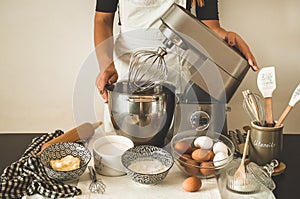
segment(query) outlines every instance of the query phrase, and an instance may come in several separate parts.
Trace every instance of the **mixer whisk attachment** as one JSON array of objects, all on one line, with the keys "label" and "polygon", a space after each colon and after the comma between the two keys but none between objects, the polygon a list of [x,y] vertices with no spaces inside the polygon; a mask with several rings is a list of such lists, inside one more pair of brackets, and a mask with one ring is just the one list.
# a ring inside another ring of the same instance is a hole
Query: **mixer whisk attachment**
[{"label": "mixer whisk attachment", "polygon": [[244,98],[243,103],[243,107],[250,117],[252,121],[254,121],[258,122],[260,126],[264,126],[265,120],[265,113],[263,105],[262,105],[260,96],[254,93],[253,94],[250,90],[246,90],[242,92]]},{"label": "mixer whisk attachment", "polygon": [[166,61],[165,63],[164,57],[167,53],[165,48],[159,47],[156,51],[144,50],[140,50],[132,54],[129,65],[128,84],[130,91],[135,92],[141,92],[152,88],[158,84],[166,80],[168,71],[167,70]]}]

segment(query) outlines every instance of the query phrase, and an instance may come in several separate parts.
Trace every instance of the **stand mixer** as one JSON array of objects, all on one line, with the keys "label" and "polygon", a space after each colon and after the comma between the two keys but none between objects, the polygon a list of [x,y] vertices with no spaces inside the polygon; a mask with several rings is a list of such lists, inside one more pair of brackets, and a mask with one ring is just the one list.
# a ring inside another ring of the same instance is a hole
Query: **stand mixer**
[{"label": "stand mixer", "polygon": [[249,66],[247,61],[238,50],[230,46],[203,23],[177,4],[173,4],[161,17],[161,25],[159,29],[165,37],[163,43],[166,48],[178,48],[182,51],[179,55],[182,61],[183,73],[181,82],[183,82],[183,91],[177,94],[179,100],[175,108],[174,133],[192,129],[203,130],[207,129],[221,133],[227,132],[226,112],[229,110],[227,104],[234,94],[243,79],[249,70]]},{"label": "stand mixer", "polygon": [[[231,47],[217,35],[201,22],[183,8],[174,3],[169,8],[160,18],[161,22],[159,29],[165,38],[162,42],[157,51],[141,51],[133,54],[129,71],[129,82],[122,82],[106,87],[109,95],[109,106],[112,122],[117,134],[123,135],[132,139],[135,144],[150,144],[159,146],[163,146],[169,143],[174,134],[183,131],[193,129],[200,131],[208,130],[223,133],[227,132],[226,112],[228,111],[227,104],[240,84],[249,69],[249,65],[243,56],[235,49]],[[160,76],[147,72],[155,68],[163,74],[167,71],[164,57],[168,56],[168,51],[175,51],[180,61],[180,85],[176,85],[171,81],[165,82],[165,75]],[[153,75],[149,77],[145,78],[148,74]],[[175,85],[176,91],[173,90]]]}]

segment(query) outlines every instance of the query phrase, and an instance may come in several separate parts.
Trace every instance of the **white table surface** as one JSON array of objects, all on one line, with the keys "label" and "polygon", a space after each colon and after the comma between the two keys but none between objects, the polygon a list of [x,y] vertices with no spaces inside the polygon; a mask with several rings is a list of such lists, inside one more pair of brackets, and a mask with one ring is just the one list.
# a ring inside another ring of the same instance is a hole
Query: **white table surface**
[{"label": "white table surface", "polygon": [[[272,192],[267,190],[264,190],[259,193],[244,195],[231,192],[226,187],[226,179],[225,174],[221,174],[220,178],[202,179],[202,187],[196,192],[185,192],[182,188],[182,183],[187,177],[180,170],[175,163],[164,180],[157,184],[153,185],[145,185],[134,182],[127,175],[116,177],[110,177],[97,174],[97,177],[101,179],[106,185],[106,190],[104,194],[98,194],[90,193],[88,188],[91,181],[88,169],[87,169],[77,182],[72,183],[82,190],[82,194],[73,198],[78,199],[92,199],[101,198],[105,199],[107,198],[111,199],[115,198],[126,199],[151,199],[155,198],[164,199],[174,198],[195,199],[203,198],[208,199],[240,199],[244,198],[271,199],[275,198]],[[101,131],[96,133],[88,143],[88,148],[91,148],[92,143],[99,137],[104,135]],[[29,196],[23,197],[23,199],[40,199],[45,197],[38,195]],[[237,164],[239,160],[234,160],[230,165]],[[88,165],[93,165],[93,161],[92,159]]]},{"label": "white table surface", "polygon": [[110,198],[135,199],[150,199],[157,198],[161,199],[178,198],[176,197],[188,199],[193,198],[198,198],[215,199],[222,198],[219,191],[217,181],[215,177],[211,179],[202,181],[203,185],[199,191],[190,193],[184,191],[181,187],[182,183],[186,177],[181,172],[176,165],[174,165],[165,179],[159,183],[154,185],[145,185],[137,183],[131,180],[128,175],[117,177],[110,177],[102,176],[98,175],[97,177],[102,179],[102,180],[106,185],[106,192],[103,194],[93,194],[89,192],[88,187],[91,181],[88,172],[84,173],[81,177],[78,183],[77,187],[83,191],[82,195],[75,197],[79,199]]},{"label": "white table surface", "polygon": [[[96,194],[90,193],[88,187],[91,181],[88,170],[81,176],[77,185],[82,191],[82,195],[74,197],[77,199],[110,198],[135,199],[150,199],[157,198],[161,199],[178,198],[176,197],[187,199],[196,198],[217,199],[222,198],[219,191],[217,180],[216,178],[206,179],[202,180],[203,185],[199,191],[191,193],[189,192],[185,192],[181,187],[182,183],[187,177],[180,170],[175,163],[164,180],[157,184],[153,185],[146,185],[135,182],[131,180],[129,176],[126,175],[117,177],[112,177],[104,176],[97,174],[97,177],[102,179],[102,180],[106,185],[106,190],[104,194]],[[95,140],[103,135],[100,130],[100,132],[96,133],[93,137],[89,142],[88,146],[91,150],[91,146]],[[115,134],[113,133],[107,133],[104,135]],[[88,164],[93,165],[93,160]]]}]

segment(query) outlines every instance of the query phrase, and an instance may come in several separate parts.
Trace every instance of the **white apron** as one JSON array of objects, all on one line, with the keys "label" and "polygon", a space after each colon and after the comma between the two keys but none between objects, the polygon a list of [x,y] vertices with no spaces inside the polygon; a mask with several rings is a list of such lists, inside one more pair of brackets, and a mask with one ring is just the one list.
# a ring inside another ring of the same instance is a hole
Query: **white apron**
[{"label": "white apron", "polygon": [[[119,75],[118,81],[128,79],[128,70],[130,57],[132,53],[138,50],[156,50],[160,45],[161,47],[164,37],[158,28],[161,24],[160,18],[173,3],[186,7],[186,0],[119,0],[119,9],[121,25],[120,32],[116,38],[114,52],[114,63]],[[180,66],[178,58],[175,54],[169,53],[164,57],[167,63],[168,71],[168,77],[167,82],[170,78],[172,83],[176,84],[175,80],[179,80],[179,75]],[[110,120],[109,109],[105,103],[104,112],[104,127],[106,132],[110,132],[114,130]],[[170,69],[168,66],[172,66]]]},{"label": "white apron", "polygon": [[[121,24],[120,33],[117,38],[115,44],[114,62],[118,72],[119,76],[119,80],[128,79],[128,69],[131,53],[135,52],[138,50],[151,50],[155,51],[159,46],[163,46],[162,42],[164,38],[163,34],[158,29],[161,24],[160,18],[170,6],[174,3],[186,7],[186,0],[119,0],[120,18]],[[170,52],[164,57],[167,63],[168,70],[168,79],[174,79],[174,77],[171,78],[173,69],[177,71],[176,66],[179,66],[178,58],[173,56]],[[169,66],[173,66],[170,69]]]}]

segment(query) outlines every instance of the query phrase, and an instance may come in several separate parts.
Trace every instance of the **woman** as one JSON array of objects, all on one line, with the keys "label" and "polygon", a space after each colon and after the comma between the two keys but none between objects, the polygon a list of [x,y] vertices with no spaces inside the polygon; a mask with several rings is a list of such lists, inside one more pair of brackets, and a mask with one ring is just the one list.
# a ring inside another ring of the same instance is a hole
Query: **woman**
[{"label": "woman", "polygon": [[[140,28],[158,28],[159,24],[159,18],[167,9],[174,2],[190,10],[191,6],[195,8],[197,18],[200,20],[222,38],[227,41],[229,45],[237,47],[243,54],[254,71],[258,70],[257,64],[248,46],[242,38],[236,33],[227,31],[220,26],[218,15],[218,0],[119,0],[97,0],[94,27],[94,43],[96,47],[101,43],[101,47],[96,49],[100,72],[97,78],[96,83],[97,87],[105,102],[107,102],[107,93],[104,85],[116,82],[119,76],[117,71],[123,70],[121,69],[117,69],[113,60],[114,41],[110,39],[113,35],[113,23],[118,4],[119,6],[119,23],[121,23],[121,33],[125,33]],[[121,35],[118,49],[126,48],[126,43]],[[141,35],[147,35],[143,38],[138,38],[142,41],[150,39],[147,33],[140,34]],[[124,56],[124,59],[127,59],[127,67],[129,61],[128,56]],[[156,38],[156,36],[149,40]]]}]

